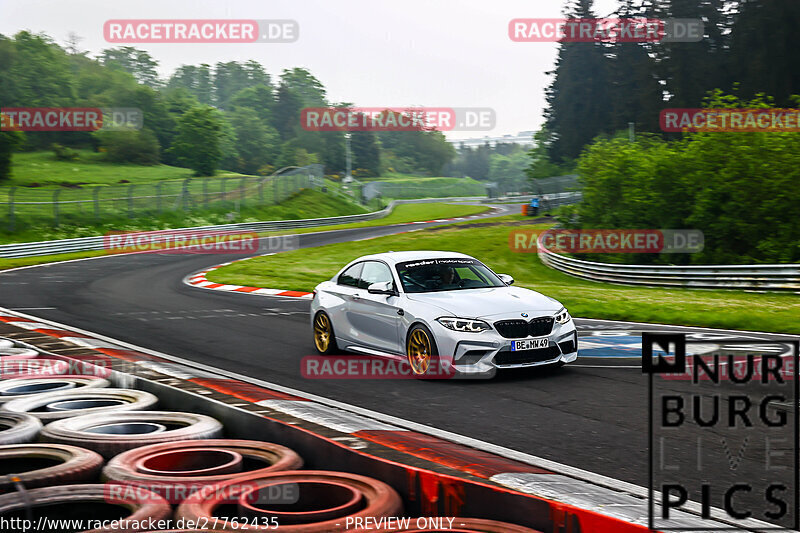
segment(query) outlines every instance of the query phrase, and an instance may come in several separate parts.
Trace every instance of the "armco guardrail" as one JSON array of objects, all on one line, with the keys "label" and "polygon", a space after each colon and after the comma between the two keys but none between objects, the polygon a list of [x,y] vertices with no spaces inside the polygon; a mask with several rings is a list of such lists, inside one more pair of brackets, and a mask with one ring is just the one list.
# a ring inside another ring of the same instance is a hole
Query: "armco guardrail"
[{"label": "armco guardrail", "polygon": [[594,281],[647,286],[716,289],[779,291],[787,291],[800,293],[800,265],[795,264],[775,265],[714,265],[692,266],[662,266],[615,264],[602,263],[581,260],[554,253],[540,248],[538,254],[543,264],[560,271],[581,278]]},{"label": "armco guardrail", "polygon": [[[370,213],[322,218],[254,222],[184,228],[179,229],[186,231],[233,231],[252,232],[271,231],[298,228],[318,227],[379,219],[389,215],[396,205],[407,203],[424,203],[446,201],[462,201],[479,200],[483,197],[454,197],[450,198],[435,198],[393,201],[384,209]],[[0,258],[17,258],[87,251],[98,251],[104,249],[104,236],[94,236],[90,237],[0,245]]]}]

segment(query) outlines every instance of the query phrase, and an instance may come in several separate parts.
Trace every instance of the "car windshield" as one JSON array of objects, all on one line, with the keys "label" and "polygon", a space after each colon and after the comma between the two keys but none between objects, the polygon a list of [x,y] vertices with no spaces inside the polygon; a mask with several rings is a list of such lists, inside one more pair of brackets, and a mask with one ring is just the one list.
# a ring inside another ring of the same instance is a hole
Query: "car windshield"
[{"label": "car windshield", "polygon": [[447,291],[478,288],[500,287],[505,285],[490,269],[475,259],[451,259],[443,258],[412,261],[396,264],[396,270],[406,293],[417,293]]}]

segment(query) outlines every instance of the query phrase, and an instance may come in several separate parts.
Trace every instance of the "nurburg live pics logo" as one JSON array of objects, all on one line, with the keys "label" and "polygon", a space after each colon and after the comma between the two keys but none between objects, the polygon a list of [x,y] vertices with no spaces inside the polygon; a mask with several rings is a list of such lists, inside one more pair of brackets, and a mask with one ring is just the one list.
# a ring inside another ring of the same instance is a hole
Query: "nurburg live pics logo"
[{"label": "nurburg live pics logo", "polygon": [[798,487],[800,483],[798,464],[798,354],[800,340],[725,339],[722,346],[699,340],[687,340],[684,334],[642,332],[642,372],[648,374],[649,438],[648,528],[662,531],[711,531],[753,529],[755,520],[759,531],[795,531],[800,527]]}]

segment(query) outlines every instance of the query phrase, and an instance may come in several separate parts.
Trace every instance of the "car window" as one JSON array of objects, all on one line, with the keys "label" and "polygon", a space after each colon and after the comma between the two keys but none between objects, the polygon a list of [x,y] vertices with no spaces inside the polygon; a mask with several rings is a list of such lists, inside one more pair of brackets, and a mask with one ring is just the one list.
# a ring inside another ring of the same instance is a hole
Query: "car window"
[{"label": "car window", "polygon": [[357,263],[346,270],[339,276],[338,280],[338,284],[348,286],[357,287],[358,285],[359,279],[363,265],[363,263]]},{"label": "car window", "polygon": [[382,262],[374,261],[369,261],[364,263],[363,269],[360,276],[359,287],[366,289],[370,285],[374,283],[388,282],[392,282],[393,280],[391,272],[388,266]]},{"label": "car window", "polygon": [[396,268],[404,290],[408,293],[432,292],[478,288],[499,287],[506,286],[491,270],[477,260],[471,259],[457,259],[441,258],[406,262],[397,264]]}]

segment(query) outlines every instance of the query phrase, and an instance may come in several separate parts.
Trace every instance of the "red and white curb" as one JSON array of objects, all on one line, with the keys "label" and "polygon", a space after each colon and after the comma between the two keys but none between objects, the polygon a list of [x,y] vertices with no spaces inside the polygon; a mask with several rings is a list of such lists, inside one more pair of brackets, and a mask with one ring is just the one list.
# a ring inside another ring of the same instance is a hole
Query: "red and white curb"
[{"label": "red and white curb", "polygon": [[208,280],[206,276],[208,273],[222,267],[230,265],[237,262],[259,257],[274,255],[271,253],[246,258],[216,265],[201,271],[193,273],[184,279],[184,283],[196,287],[211,290],[245,293],[266,296],[294,297],[295,298],[310,299],[313,297],[312,293],[306,292],[281,289],[275,289],[216,283]]},{"label": "red and white curb", "polygon": [[[268,253],[219,264],[191,274],[183,279],[184,283],[194,287],[212,290],[243,293],[264,296],[273,296],[312,299],[314,295],[309,292],[281,289],[277,289],[217,283],[207,279],[207,274],[219,268],[250,259],[272,255],[274,253]],[[412,225],[463,221],[483,217],[484,215],[478,214],[464,217],[460,217],[411,222],[396,224],[396,226]],[[367,237],[358,241],[374,239],[378,237]]]}]

